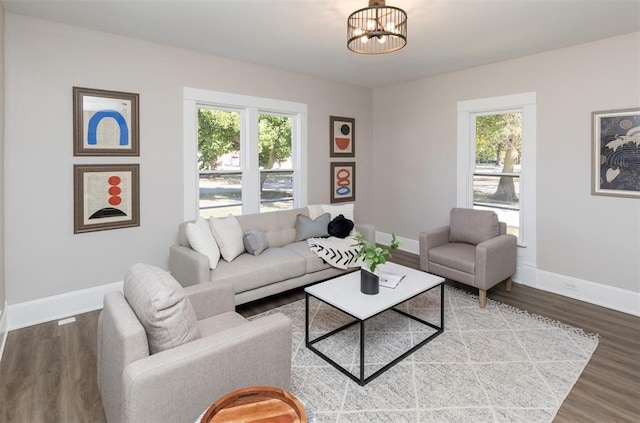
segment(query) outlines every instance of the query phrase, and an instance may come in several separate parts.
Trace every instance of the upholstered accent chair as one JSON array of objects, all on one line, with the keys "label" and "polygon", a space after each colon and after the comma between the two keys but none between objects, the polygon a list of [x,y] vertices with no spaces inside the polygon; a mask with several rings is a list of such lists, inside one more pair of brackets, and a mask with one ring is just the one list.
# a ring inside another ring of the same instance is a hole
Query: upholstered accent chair
[{"label": "upholstered accent chair", "polygon": [[164,270],[149,265],[137,264],[128,270],[125,276],[123,293],[116,292],[105,295],[104,306],[98,321],[97,360],[98,384],[108,422],[194,422],[207,407],[227,393],[247,386],[262,385],[290,390],[292,329],[290,319],[279,312],[250,321],[235,312],[234,293],[231,283],[204,283],[184,288]]},{"label": "upholstered accent chair", "polygon": [[450,211],[450,225],[419,233],[420,267],[424,271],[475,287],[479,289],[479,306],[485,308],[487,290],[506,279],[506,288],[510,293],[512,285],[512,277],[516,271],[516,258],[517,252],[516,237],[506,233],[506,223],[499,221],[497,215],[493,211],[455,208]]}]

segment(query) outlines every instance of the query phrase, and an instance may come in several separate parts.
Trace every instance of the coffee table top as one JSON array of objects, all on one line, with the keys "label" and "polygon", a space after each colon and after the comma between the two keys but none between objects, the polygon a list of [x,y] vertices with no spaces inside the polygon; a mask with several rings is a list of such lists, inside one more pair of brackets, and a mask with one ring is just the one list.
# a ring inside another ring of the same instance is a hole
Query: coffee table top
[{"label": "coffee table top", "polygon": [[444,282],[444,278],[394,263],[389,262],[384,265],[378,267],[381,271],[398,274],[406,275],[396,288],[387,288],[380,285],[380,292],[374,296],[361,293],[360,288],[360,271],[353,272],[304,288],[307,293],[359,319],[364,320],[403,302]]}]

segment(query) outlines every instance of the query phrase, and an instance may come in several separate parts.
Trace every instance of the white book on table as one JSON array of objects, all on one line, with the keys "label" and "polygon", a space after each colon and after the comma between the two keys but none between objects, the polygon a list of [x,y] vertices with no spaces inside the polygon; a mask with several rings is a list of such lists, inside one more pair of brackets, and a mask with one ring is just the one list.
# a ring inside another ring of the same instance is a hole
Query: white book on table
[{"label": "white book on table", "polygon": [[380,286],[391,288],[396,288],[400,282],[404,279],[405,275],[382,271],[378,272]]}]

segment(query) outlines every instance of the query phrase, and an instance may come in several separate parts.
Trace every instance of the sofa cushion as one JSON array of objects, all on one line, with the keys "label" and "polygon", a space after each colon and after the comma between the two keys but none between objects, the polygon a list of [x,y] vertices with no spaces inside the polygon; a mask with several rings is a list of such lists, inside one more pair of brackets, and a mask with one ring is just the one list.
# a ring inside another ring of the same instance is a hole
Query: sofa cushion
[{"label": "sofa cushion", "polygon": [[223,259],[229,262],[233,260],[239,255],[245,251],[243,240],[243,232],[235,216],[231,215],[231,214],[224,218],[209,218],[209,223],[214,237],[220,249]]},{"label": "sofa cushion", "polygon": [[128,269],[125,275],[123,286],[124,296],[144,328],[146,332],[151,354],[175,347],[193,340],[200,338],[200,331],[194,310],[191,304],[184,294],[182,286],[167,272],[154,266],[139,263]]},{"label": "sofa cushion", "polygon": [[308,241],[305,240],[287,245],[283,247],[294,252],[304,258],[305,262],[306,272],[307,274],[312,273],[330,268],[332,267],[322,259],[316,254],[310,250]]},{"label": "sofa cushion", "polygon": [[449,241],[467,243],[475,245],[499,235],[500,231],[498,217],[493,211],[458,208],[453,208],[450,213],[450,234]]},{"label": "sofa cushion", "polygon": [[233,283],[236,294],[249,290],[304,275],[306,271],[304,258],[288,249],[275,247],[270,247],[257,257],[247,253],[241,254],[232,262],[220,262],[217,269],[211,272],[212,281],[229,282]]},{"label": "sofa cushion", "polygon": [[244,234],[243,241],[244,245],[247,252],[252,255],[256,256],[260,254],[269,247],[268,241],[263,231],[256,228],[251,230]]},{"label": "sofa cushion", "polygon": [[454,268],[473,275],[475,272],[475,262],[476,246],[466,243],[448,243],[443,245],[429,249],[428,256],[429,263],[435,263],[447,267]]},{"label": "sofa cushion", "polygon": [[211,231],[210,225],[205,219],[198,217],[196,221],[187,223],[186,228],[185,229],[188,241],[192,249],[208,257],[210,266],[210,269],[215,269],[221,256],[220,251]]},{"label": "sofa cushion", "polygon": [[302,214],[298,214],[296,225],[297,234],[296,241],[302,241],[312,237],[325,237],[329,236],[328,227],[331,217],[329,213],[325,213],[314,219],[311,218]]},{"label": "sofa cushion", "polygon": [[296,241],[296,220],[298,214],[308,215],[308,210],[304,208],[287,210],[241,215],[237,216],[237,219],[244,233],[253,228],[259,228],[264,232],[269,244],[269,248],[280,247]]}]

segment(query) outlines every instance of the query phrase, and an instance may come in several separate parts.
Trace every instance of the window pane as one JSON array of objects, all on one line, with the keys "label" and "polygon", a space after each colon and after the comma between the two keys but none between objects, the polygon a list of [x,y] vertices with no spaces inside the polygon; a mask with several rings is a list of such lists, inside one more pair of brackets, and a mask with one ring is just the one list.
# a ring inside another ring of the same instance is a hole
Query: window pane
[{"label": "window pane", "polygon": [[198,158],[199,180],[199,200],[200,216],[207,217],[223,217],[229,214],[242,214],[242,174],[240,150],[240,113],[235,111],[220,110],[208,108],[198,108]]},{"label": "window pane", "polygon": [[474,208],[492,210],[497,213],[500,220],[507,223],[507,232],[518,236],[519,231],[520,189],[520,181],[522,142],[522,112],[515,113],[500,113],[480,116],[476,116],[475,169],[473,179],[473,200]]},{"label": "window pane", "polygon": [[522,147],[522,112],[476,116],[476,123],[475,168],[476,172],[488,172],[519,173]]},{"label": "window pane", "polygon": [[259,114],[259,157],[260,179],[260,212],[293,208],[293,184],[292,141],[292,117],[267,114]]}]

